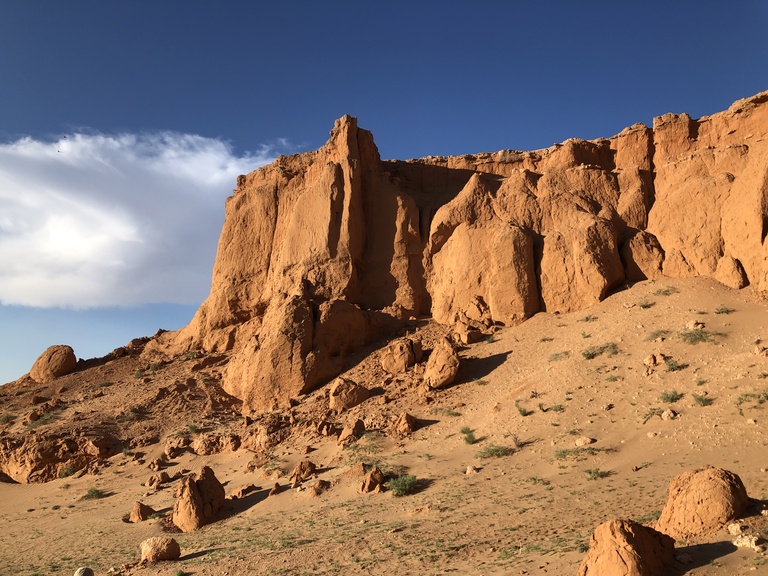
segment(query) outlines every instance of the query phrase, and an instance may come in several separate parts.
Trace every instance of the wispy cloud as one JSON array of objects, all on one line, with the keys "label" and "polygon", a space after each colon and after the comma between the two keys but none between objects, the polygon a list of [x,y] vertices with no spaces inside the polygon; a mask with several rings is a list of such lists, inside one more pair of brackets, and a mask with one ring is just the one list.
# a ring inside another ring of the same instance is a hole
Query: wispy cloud
[{"label": "wispy cloud", "polygon": [[211,270],[224,214],[224,200],[231,192],[238,176],[270,162],[280,150],[290,148],[284,140],[239,157],[225,141],[193,135],[165,132],[148,134],[73,134],[52,143],[26,138],[0,145],[0,303],[40,307],[60,306],[82,308],[160,303],[196,303],[207,295]]}]

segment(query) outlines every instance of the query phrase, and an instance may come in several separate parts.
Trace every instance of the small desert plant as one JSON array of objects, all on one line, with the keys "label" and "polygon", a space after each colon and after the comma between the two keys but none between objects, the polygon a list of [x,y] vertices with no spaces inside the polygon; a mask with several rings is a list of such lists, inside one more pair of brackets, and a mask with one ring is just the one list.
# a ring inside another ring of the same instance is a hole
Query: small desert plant
[{"label": "small desert plant", "polygon": [[606,377],[606,381],[609,382],[615,382],[619,380],[619,376],[615,375],[610,375]]},{"label": "small desert plant", "polygon": [[495,335],[492,334],[487,336],[486,335],[485,342],[488,343],[492,343],[497,341],[497,337],[496,339]]},{"label": "small desert plant", "polygon": [[549,486],[550,482],[537,476],[531,476],[526,479],[529,483],[536,485],[540,485]]},{"label": "small desert plant", "polygon": [[584,470],[588,480],[595,480],[604,478],[609,476],[611,472],[600,470],[600,468],[591,468],[591,469]]},{"label": "small desert plant", "polygon": [[73,475],[78,469],[71,463],[66,465],[59,469],[58,476],[60,478],[65,478]]},{"label": "small desert plant", "polygon": [[0,416],[0,424],[5,424],[13,422],[15,420],[15,416],[14,416],[10,414],[5,414],[2,416]]},{"label": "small desert plant", "polygon": [[103,491],[97,488],[93,487],[88,489],[83,499],[100,499],[105,497],[107,495]]},{"label": "small desert plant", "polygon": [[151,374],[152,372],[153,374],[159,370],[160,366],[160,364],[158,363],[152,363],[149,368]]},{"label": "small desert plant", "polygon": [[475,456],[480,459],[497,458],[506,456],[510,455],[514,453],[513,449],[509,447],[496,445],[494,444],[489,444],[479,451]]},{"label": "small desert plant", "polygon": [[548,361],[550,362],[562,360],[567,358],[571,355],[569,351],[563,351],[561,352],[553,353],[548,357]]},{"label": "small desert plant", "polygon": [[708,332],[700,328],[696,328],[692,330],[688,330],[680,333],[680,338],[687,344],[697,344],[700,342],[713,342],[716,336],[724,336],[723,332]]},{"label": "small desert plant", "polygon": [[103,381],[97,385],[99,388],[103,388],[107,387],[112,386],[113,383],[108,381]]},{"label": "small desert plant", "polygon": [[670,391],[663,391],[660,396],[660,400],[665,403],[674,403],[680,400],[683,396],[683,394],[678,392],[678,391],[674,389]]},{"label": "small desert plant", "polygon": [[554,340],[554,338],[546,336],[540,339],[540,342],[544,343],[545,342],[550,342]]},{"label": "small desert plant", "polygon": [[654,330],[654,331],[650,332],[646,338],[647,341],[653,341],[668,336],[672,331],[664,329]]},{"label": "small desert plant", "polygon": [[668,296],[678,292],[678,289],[674,287],[666,286],[668,287],[662,287],[658,289],[654,292],[655,295],[662,296]]},{"label": "small desert plant", "polygon": [[607,354],[609,356],[613,356],[619,353],[619,347],[614,343],[608,343],[598,346],[592,346],[582,351],[582,355],[585,359],[590,360],[595,358],[603,354]]},{"label": "small desert plant", "polygon": [[391,491],[394,496],[403,496],[414,493],[418,488],[418,481],[416,476],[409,474],[404,474],[389,480],[385,485],[388,490]]},{"label": "small desert plant", "polygon": [[715,314],[729,314],[735,311],[723,305],[719,305],[715,310]]},{"label": "small desert plant", "polygon": [[674,372],[682,370],[688,367],[688,364],[678,362],[674,358],[670,357],[665,357],[664,360],[666,367],[667,372]]},{"label": "small desert plant", "polygon": [[655,416],[660,416],[663,411],[659,408],[653,407],[648,410],[648,412],[644,415],[643,424],[646,424],[649,420]]},{"label": "small desert plant", "polygon": [[647,309],[651,307],[656,303],[645,299],[639,302],[638,301],[638,306],[642,309]]},{"label": "small desert plant", "polygon": [[197,351],[193,350],[189,350],[186,355],[186,359],[191,361],[196,359],[198,354]]},{"label": "small desert plant", "polygon": [[569,449],[562,449],[556,450],[554,456],[556,460],[560,460],[573,459],[578,461],[583,460],[588,456],[593,456],[601,452],[608,452],[610,449],[602,449],[589,446],[587,447],[580,447]]},{"label": "small desert plant", "polygon": [[464,439],[465,443],[470,444],[474,444],[477,440],[472,429],[467,426],[461,428],[460,432],[464,435]]},{"label": "small desert plant", "polygon": [[144,377],[145,376],[145,372],[143,369],[139,369],[135,371],[134,376],[136,379],[140,379]]},{"label": "small desert plant", "polygon": [[46,413],[41,416],[36,420],[28,424],[25,428],[28,431],[35,429],[43,425],[49,424],[58,418],[58,411],[52,411]]},{"label": "small desert plant", "polygon": [[488,381],[483,379],[478,378],[474,378],[476,379],[473,379],[473,382],[478,385],[487,385],[488,383]]},{"label": "small desert plant", "polygon": [[515,401],[515,405],[520,415],[524,417],[531,415],[534,412],[529,410],[520,404],[520,401]]},{"label": "small desert plant", "polygon": [[579,320],[579,321],[588,323],[597,321],[598,317],[590,314]]},{"label": "small desert plant", "polygon": [[704,395],[700,395],[695,393],[691,395],[697,403],[701,406],[708,406],[712,404],[714,400]]},{"label": "small desert plant", "polygon": [[635,522],[640,523],[638,524],[643,524],[656,521],[660,518],[661,514],[661,510],[658,510],[651,512],[642,516],[635,518]]},{"label": "small desert plant", "polygon": [[194,424],[188,424],[188,429],[191,434],[198,434],[202,432],[202,429],[198,426]]}]

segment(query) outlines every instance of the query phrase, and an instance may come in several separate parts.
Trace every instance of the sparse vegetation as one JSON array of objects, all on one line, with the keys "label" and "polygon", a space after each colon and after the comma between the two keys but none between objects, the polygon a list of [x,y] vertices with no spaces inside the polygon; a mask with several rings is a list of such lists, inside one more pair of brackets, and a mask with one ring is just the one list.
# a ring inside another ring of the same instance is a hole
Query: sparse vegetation
[{"label": "sparse vegetation", "polygon": [[0,424],[5,424],[13,422],[15,420],[15,416],[14,416],[10,414],[5,414],[2,416],[0,416]]},{"label": "sparse vegetation", "polygon": [[385,485],[388,490],[391,491],[394,496],[404,496],[416,492],[418,487],[418,480],[415,475],[407,474],[403,474],[389,480]]},{"label": "sparse vegetation", "polygon": [[597,316],[591,315],[591,314],[586,316],[579,320],[580,322],[584,322],[588,323],[597,321]]},{"label": "sparse vegetation", "polygon": [[660,518],[661,514],[661,510],[657,510],[652,512],[651,512],[642,516],[635,518],[635,522],[642,524],[645,524],[656,521]]},{"label": "sparse vegetation", "polygon": [[194,435],[199,434],[203,431],[200,427],[194,424],[189,424],[188,427],[189,433]]},{"label": "sparse vegetation", "polygon": [[71,463],[66,465],[59,469],[58,476],[60,478],[65,478],[73,475],[78,469]]},{"label": "sparse vegetation", "polygon": [[664,357],[664,361],[666,366],[666,371],[673,372],[680,371],[688,367],[688,364],[678,362],[674,358],[670,357]]},{"label": "sparse vegetation", "polygon": [[683,396],[683,394],[674,389],[670,391],[663,391],[660,396],[660,401],[667,403],[674,403],[680,400]]},{"label": "sparse vegetation", "polygon": [[58,419],[59,415],[59,411],[52,411],[44,414],[34,421],[29,423],[25,428],[28,431],[35,429],[39,427],[50,423]]},{"label": "sparse vegetation", "polygon": [[660,338],[664,338],[668,336],[672,331],[664,329],[659,329],[653,331],[649,333],[646,339],[648,341],[654,341]]},{"label": "sparse vegetation", "polygon": [[496,445],[494,444],[489,444],[479,451],[476,455],[477,458],[482,459],[505,457],[514,453],[513,449],[509,447]]},{"label": "sparse vegetation", "polygon": [[613,356],[619,353],[619,347],[614,343],[608,343],[597,346],[592,346],[582,351],[582,355],[585,359],[590,360],[602,355],[602,354],[606,354],[609,356]]},{"label": "sparse vegetation", "polygon": [[463,426],[460,431],[462,435],[463,433],[465,443],[472,445],[472,444],[476,443],[477,440],[472,429],[467,426]]},{"label": "sparse vegetation", "polygon": [[666,287],[662,287],[658,289],[654,292],[655,295],[660,296],[669,296],[678,292],[678,289],[674,287],[668,286]]},{"label": "sparse vegetation", "polygon": [[757,405],[753,407],[761,406],[768,401],[768,391],[764,391],[760,393],[743,393],[738,396],[736,402],[736,406],[740,415],[744,416],[743,415],[742,405],[753,402]]},{"label": "sparse vegetation", "polygon": [[652,307],[655,303],[656,302],[649,301],[645,299],[640,301],[637,305],[642,309],[647,309]]},{"label": "sparse vegetation", "polygon": [[97,387],[102,388],[108,387],[113,385],[113,383],[109,381],[103,381],[99,383],[98,382]]},{"label": "sparse vegetation", "polygon": [[719,305],[715,310],[715,314],[729,314],[735,311],[723,305]]},{"label": "sparse vegetation", "polygon": [[571,355],[569,351],[563,351],[561,352],[553,353],[549,356],[548,361],[550,362],[562,360],[567,358]]},{"label": "sparse vegetation", "polygon": [[708,406],[712,404],[713,400],[705,395],[701,395],[694,393],[693,392],[692,396],[698,405],[703,406]]},{"label": "sparse vegetation", "polygon": [[534,412],[529,410],[520,404],[519,400],[515,402],[515,405],[520,415],[524,417],[531,415]]},{"label": "sparse vegetation", "polygon": [[591,468],[591,469],[584,470],[588,480],[595,480],[604,478],[609,476],[611,472],[601,470],[600,468]]},{"label": "sparse vegetation", "polygon": [[644,415],[643,424],[645,424],[652,418],[656,416],[660,416],[663,411],[659,408],[653,407],[648,410],[648,412]]},{"label": "sparse vegetation", "polygon": [[619,380],[619,377],[616,375],[610,375],[606,377],[606,381],[609,382],[615,382]]},{"label": "sparse vegetation", "polygon": [[537,476],[531,476],[526,479],[527,483],[528,482],[535,485],[540,485],[549,486],[550,482]]},{"label": "sparse vegetation", "polygon": [[681,339],[685,342],[692,345],[704,342],[709,342],[714,341],[715,337],[725,336],[724,334],[719,332],[709,332],[701,328],[697,328],[692,330],[687,330],[680,333]]},{"label": "sparse vegetation", "polygon": [[550,342],[554,340],[554,338],[546,336],[540,339],[540,342],[544,343],[545,342]]},{"label": "sparse vegetation", "polygon": [[572,459],[578,461],[583,460],[588,456],[593,456],[601,452],[609,452],[613,450],[605,448],[598,448],[591,446],[581,447],[565,449],[559,449],[555,451],[554,458],[557,460],[565,460]]},{"label": "sparse vegetation", "polygon": [[136,379],[140,379],[144,377],[145,376],[145,372],[143,369],[139,369],[135,371],[134,376]]},{"label": "sparse vegetation", "polygon": [[95,487],[91,487],[93,488],[89,488],[85,495],[82,498],[88,500],[93,499],[100,499],[106,496],[105,492]]}]

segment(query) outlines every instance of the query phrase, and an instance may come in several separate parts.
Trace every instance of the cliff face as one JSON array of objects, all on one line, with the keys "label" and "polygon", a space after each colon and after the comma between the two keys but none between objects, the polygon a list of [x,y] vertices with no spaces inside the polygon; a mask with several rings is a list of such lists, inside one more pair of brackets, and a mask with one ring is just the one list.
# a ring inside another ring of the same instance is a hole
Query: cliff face
[{"label": "cliff face", "polygon": [[159,337],[148,350],[175,353],[195,349],[232,354],[223,381],[227,391],[243,400],[247,410],[262,411],[287,404],[290,398],[321,385],[341,370],[343,353],[391,333],[410,317],[431,314],[439,323],[517,323],[539,311],[573,311],[594,304],[620,283],[659,276],[712,276],[733,288],[752,284],[762,291],[768,288],[765,239],[768,231],[768,92],[735,103],[725,112],[695,120],[684,114],[656,117],[652,130],[639,123],[606,140],[586,141],[572,139],[545,150],[382,162],[370,133],[357,127],[356,119],[346,116],[336,122],[329,141],[318,151],[277,159],[273,164],[239,178],[234,195],[229,198],[209,296],[186,329]]}]

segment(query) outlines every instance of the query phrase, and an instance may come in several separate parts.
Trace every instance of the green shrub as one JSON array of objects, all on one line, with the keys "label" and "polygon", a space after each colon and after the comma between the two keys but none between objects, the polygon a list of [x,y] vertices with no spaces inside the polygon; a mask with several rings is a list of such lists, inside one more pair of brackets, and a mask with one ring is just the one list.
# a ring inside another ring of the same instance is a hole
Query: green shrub
[{"label": "green shrub", "polygon": [[701,406],[708,406],[712,404],[713,400],[707,396],[701,395],[695,393],[691,395],[697,403]]},{"label": "green shrub", "polygon": [[665,403],[674,403],[680,400],[684,395],[673,389],[670,391],[666,391],[662,392],[660,396],[660,400]]},{"label": "green shrub", "polygon": [[404,496],[416,492],[418,488],[418,481],[415,475],[408,474],[404,474],[389,480],[385,485],[388,490],[392,492],[394,496]]},{"label": "green shrub", "polygon": [[489,444],[479,451],[475,456],[480,459],[497,458],[507,456],[513,454],[514,450],[510,447],[494,445],[495,444]]},{"label": "green shrub", "polygon": [[93,487],[88,489],[83,499],[100,499],[105,497],[107,495],[103,491],[97,488]]}]

